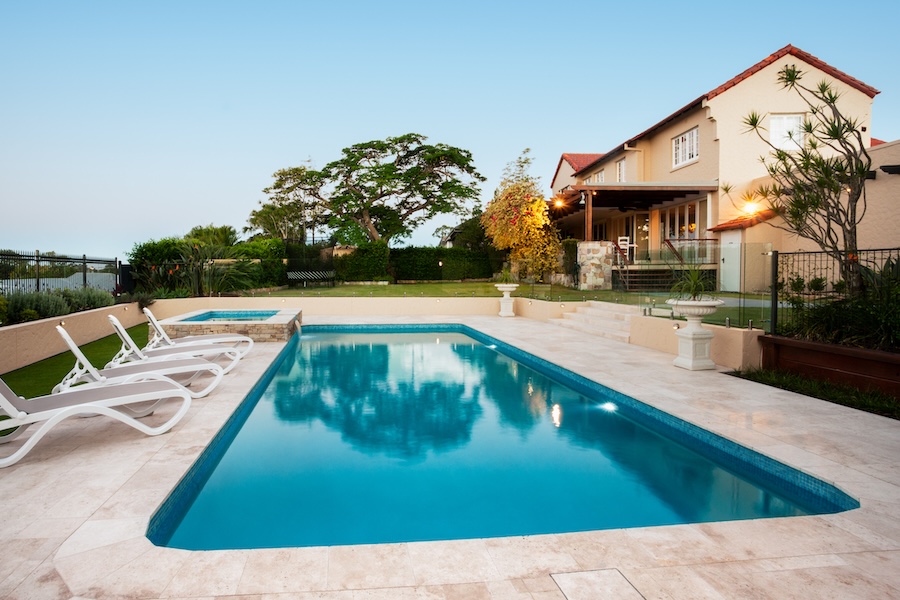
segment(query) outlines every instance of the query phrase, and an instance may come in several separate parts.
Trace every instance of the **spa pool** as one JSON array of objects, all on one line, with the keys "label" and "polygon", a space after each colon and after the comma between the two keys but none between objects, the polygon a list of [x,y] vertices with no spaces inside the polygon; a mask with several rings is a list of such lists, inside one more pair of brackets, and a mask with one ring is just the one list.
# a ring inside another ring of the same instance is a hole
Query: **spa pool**
[{"label": "spa pool", "polygon": [[296,309],[238,310],[207,309],[195,311],[160,321],[161,325],[171,337],[180,337],[191,335],[226,333],[239,333],[250,337],[256,342],[288,341],[296,329],[296,324],[302,320],[302,310]]}]

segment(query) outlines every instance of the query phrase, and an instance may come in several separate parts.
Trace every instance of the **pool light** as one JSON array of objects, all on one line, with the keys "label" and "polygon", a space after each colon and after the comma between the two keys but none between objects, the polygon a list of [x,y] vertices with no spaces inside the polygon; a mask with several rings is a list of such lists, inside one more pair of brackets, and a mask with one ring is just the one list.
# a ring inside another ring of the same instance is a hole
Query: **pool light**
[{"label": "pool light", "polygon": [[617,411],[617,406],[615,403],[611,402],[606,402],[602,404],[601,403],[600,408],[608,412],[613,412]]}]

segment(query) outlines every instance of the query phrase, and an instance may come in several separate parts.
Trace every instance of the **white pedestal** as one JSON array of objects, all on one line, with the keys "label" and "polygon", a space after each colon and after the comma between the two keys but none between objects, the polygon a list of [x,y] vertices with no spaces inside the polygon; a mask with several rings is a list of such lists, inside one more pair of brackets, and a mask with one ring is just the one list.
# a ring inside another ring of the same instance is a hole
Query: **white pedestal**
[{"label": "white pedestal", "polygon": [[500,309],[499,316],[504,317],[514,317],[514,300],[510,295],[511,292],[516,290],[519,284],[495,284],[496,288],[504,294],[500,300]]},{"label": "white pedestal", "polygon": [[667,300],[667,304],[672,305],[675,315],[683,315],[687,320],[687,325],[675,332],[678,339],[678,355],[673,362],[675,366],[690,370],[709,370],[717,367],[710,357],[710,347],[714,333],[702,327],[702,317],[714,313],[723,302],[719,300]]}]

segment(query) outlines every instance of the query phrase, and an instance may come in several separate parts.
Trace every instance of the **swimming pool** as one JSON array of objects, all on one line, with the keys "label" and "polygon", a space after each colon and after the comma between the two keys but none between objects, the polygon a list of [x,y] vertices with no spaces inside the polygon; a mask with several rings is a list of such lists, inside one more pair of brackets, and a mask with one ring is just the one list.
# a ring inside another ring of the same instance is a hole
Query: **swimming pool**
[{"label": "swimming pool", "polygon": [[859,505],[836,488],[467,328],[433,326],[408,338],[377,326],[377,334],[331,327],[305,327],[302,338],[295,337],[152,519],[147,537],[159,545],[198,549],[331,545],[500,536],[834,512]]}]

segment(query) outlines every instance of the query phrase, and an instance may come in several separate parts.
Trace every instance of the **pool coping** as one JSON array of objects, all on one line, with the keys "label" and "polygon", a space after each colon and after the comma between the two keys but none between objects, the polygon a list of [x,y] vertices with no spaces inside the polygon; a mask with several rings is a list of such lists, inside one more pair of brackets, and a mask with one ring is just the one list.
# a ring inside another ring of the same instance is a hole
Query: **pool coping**
[{"label": "pool coping", "polygon": [[[302,308],[279,308],[227,309],[205,308],[163,319],[159,323],[169,336],[176,338],[192,335],[235,333],[249,336],[255,342],[287,342],[296,330],[296,323],[302,322]],[[275,314],[263,320],[237,320],[191,321],[185,320],[208,312],[259,312],[272,310]]]},{"label": "pool coping", "polygon": [[900,596],[900,456],[900,423],[730,377],[718,372],[691,372],[673,367],[669,355],[527,319],[490,317],[306,317],[306,323],[461,323],[608,386],[624,394],[837,485],[861,501],[860,509],[828,515],[479,540],[272,550],[193,552],[154,547],[143,535],[150,515],[275,357],[283,344],[260,344],[212,396],[195,402],[186,418],[170,435],[143,439],[92,418],[64,425],[17,465],[0,472],[0,492],[10,516],[0,527],[10,542],[0,552],[0,595],[11,597],[177,597],[290,594],[290,598],[403,598],[590,598],[598,589],[611,590],[610,597],[810,597],[839,594],[872,597]]}]

